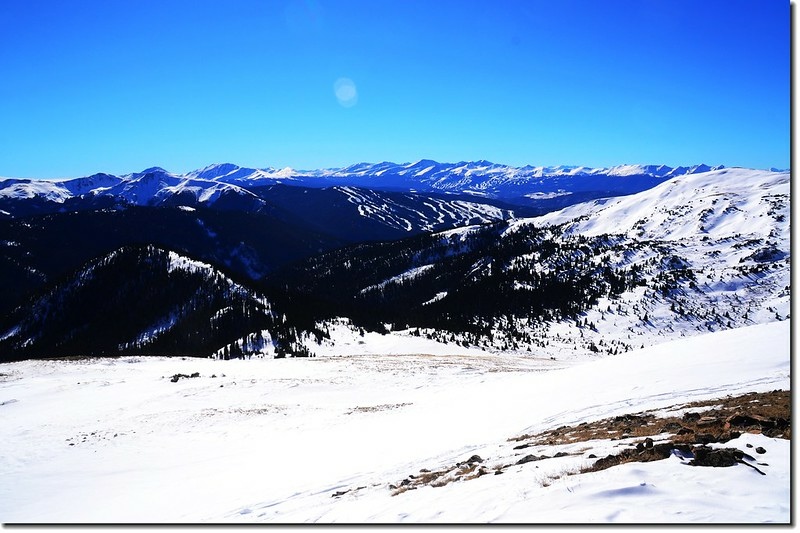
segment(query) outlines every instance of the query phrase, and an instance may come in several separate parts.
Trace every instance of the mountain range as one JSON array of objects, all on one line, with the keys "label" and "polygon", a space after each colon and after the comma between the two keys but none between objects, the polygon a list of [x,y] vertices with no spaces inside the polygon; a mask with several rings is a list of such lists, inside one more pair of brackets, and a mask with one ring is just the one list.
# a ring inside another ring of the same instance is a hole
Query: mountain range
[{"label": "mountain range", "polygon": [[5,300],[0,309],[0,360],[65,355],[174,354],[227,357],[247,355],[313,355],[314,349],[369,330],[399,336],[425,336],[445,343],[563,358],[612,354],[675,337],[789,318],[789,173],[718,167],[621,166],[603,170],[580,167],[509,167],[483,161],[451,164],[424,160],[413,164],[366,164],[310,172],[215,165],[179,176],[155,167],[126,177],[103,174],[69,180],[0,179],[0,279]]},{"label": "mountain range", "polygon": [[277,184],[312,189],[332,189],[347,197],[349,188],[362,188],[374,191],[400,191],[410,193],[439,193],[476,199],[492,199],[529,207],[550,207],[552,198],[575,195],[578,202],[587,196],[613,196],[638,192],[672,177],[723,168],[701,165],[674,168],[663,165],[624,165],[608,168],[560,166],[556,167],[513,167],[484,161],[451,163],[422,160],[411,164],[380,163],[376,164],[361,163],[338,169],[299,171],[291,169],[257,169],[240,167],[229,163],[213,165],[181,175],[171,173],[159,167],[149,168],[141,172],[118,176],[102,173],[74,179],[52,180],[8,178],[0,180],[0,214],[7,217],[112,205],[160,206],[183,205],[254,211],[269,209],[271,192]]}]

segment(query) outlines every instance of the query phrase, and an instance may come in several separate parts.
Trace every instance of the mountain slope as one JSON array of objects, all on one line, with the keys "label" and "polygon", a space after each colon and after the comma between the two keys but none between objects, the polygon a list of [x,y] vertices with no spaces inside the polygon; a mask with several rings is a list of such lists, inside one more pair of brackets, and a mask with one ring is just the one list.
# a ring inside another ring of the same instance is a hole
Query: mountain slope
[{"label": "mountain slope", "polygon": [[252,187],[251,190],[267,201],[273,208],[275,213],[285,213],[285,220],[299,220],[321,231],[332,232],[350,243],[372,240],[391,240],[415,234],[524,216],[534,216],[546,211],[520,206],[510,206],[499,201],[449,195],[375,190],[345,186],[336,186],[320,189],[296,186],[273,185],[264,187]]},{"label": "mountain slope", "polygon": [[774,240],[785,235],[788,225],[788,210],[790,176],[788,172],[768,172],[732,168],[675,178],[644,193],[631,197],[607,199],[577,205],[547,215],[536,221],[536,225],[554,225],[567,223],[566,233],[591,236],[612,231],[633,238],[650,240],[717,239],[750,234],[755,238]]},{"label": "mountain slope", "polygon": [[4,359],[70,355],[164,354],[175,355],[210,355],[219,350],[227,356],[235,342],[257,332],[261,342],[258,350],[273,342],[269,330],[275,322],[271,306],[266,299],[236,283],[209,265],[189,259],[176,253],[148,246],[122,248],[89,263],[16,311],[7,322],[0,337],[0,353]]},{"label": "mountain slope", "polygon": [[571,357],[594,353],[615,353],[681,336],[788,318],[789,311],[789,174],[760,171],[720,170],[680,177],[637,195],[583,204],[541,217],[466,228],[390,243],[359,245],[317,256],[270,278],[276,287],[289,287],[288,293],[274,296],[295,306],[299,315],[305,309],[318,310],[304,319],[309,322],[343,315],[366,327],[394,329],[501,350],[524,350],[550,357]]},{"label": "mountain slope", "polygon": [[279,266],[352,242],[312,227],[295,218],[273,213],[226,212],[212,209],[131,207],[130,208],[53,214],[30,218],[0,220],[0,284],[4,297],[0,304],[0,316],[9,311],[34,291],[42,289],[88,261],[124,246],[151,244],[173,250],[232,271],[241,277],[256,279]]}]

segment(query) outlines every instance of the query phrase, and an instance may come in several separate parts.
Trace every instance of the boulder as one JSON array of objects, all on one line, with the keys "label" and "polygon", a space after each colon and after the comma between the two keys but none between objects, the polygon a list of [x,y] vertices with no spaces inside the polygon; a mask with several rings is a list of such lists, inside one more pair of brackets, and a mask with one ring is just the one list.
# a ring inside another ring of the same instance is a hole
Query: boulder
[{"label": "boulder", "polygon": [[744,456],[743,452],[734,448],[726,448],[714,449],[704,446],[693,448],[694,459],[689,464],[696,466],[727,467],[736,465]]}]

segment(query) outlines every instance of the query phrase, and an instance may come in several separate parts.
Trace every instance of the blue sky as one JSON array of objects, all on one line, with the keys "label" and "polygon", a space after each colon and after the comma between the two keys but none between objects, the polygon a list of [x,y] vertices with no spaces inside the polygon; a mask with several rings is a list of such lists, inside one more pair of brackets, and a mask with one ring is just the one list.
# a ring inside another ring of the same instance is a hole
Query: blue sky
[{"label": "blue sky", "polygon": [[1,0],[0,5],[0,175],[26,177],[81,176],[100,171],[121,174],[156,165],[181,173],[216,162],[232,162],[243,166],[313,168],[342,166],[361,161],[408,162],[426,158],[449,162],[484,159],[508,164],[609,166],[622,163],[715,164],[761,168],[789,168],[790,38],[789,2],[773,0],[547,0],[260,0],[70,0]]}]

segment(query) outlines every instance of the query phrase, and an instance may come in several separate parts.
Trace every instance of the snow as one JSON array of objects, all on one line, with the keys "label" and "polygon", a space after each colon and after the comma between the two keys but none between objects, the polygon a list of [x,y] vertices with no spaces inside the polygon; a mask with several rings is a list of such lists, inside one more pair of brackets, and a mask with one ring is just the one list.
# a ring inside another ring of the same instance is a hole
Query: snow
[{"label": "snow", "polygon": [[433,264],[428,264],[412,268],[402,273],[385,280],[377,284],[366,287],[360,291],[361,295],[374,290],[382,289],[391,284],[401,284],[404,282],[412,280],[428,270],[436,266]]},{"label": "snow", "polygon": [[7,198],[22,199],[40,197],[50,201],[62,203],[71,196],[70,192],[64,187],[62,182],[39,180],[22,180],[8,179],[10,180],[0,181],[0,198]]},{"label": "snow", "polygon": [[[590,463],[589,452],[601,457],[631,442],[604,440],[514,450],[513,437],[645,410],[664,411],[687,402],[790,387],[789,173],[740,169],[680,168],[628,165],[602,171],[620,177],[644,173],[675,178],[633,196],[597,200],[540,217],[514,221],[506,233],[531,225],[546,229],[564,225],[565,236],[615,234],[618,242],[651,243],[655,247],[627,250],[612,260],[622,266],[658,258],[655,245],[676,259],[674,266],[657,264],[655,272],[689,266],[697,273],[696,286],[681,305],[752,326],[703,335],[706,317],[676,318],[667,299],[639,286],[612,300],[604,297],[580,318],[601,325],[600,332],[568,322],[553,324],[543,336],[549,343],[529,354],[494,353],[435,341],[403,331],[384,334],[357,331],[345,318],[324,323],[331,339],[300,339],[318,358],[229,361],[177,358],[134,358],[33,361],[0,364],[0,522],[581,522],[693,523],[790,522],[790,442],[749,433],[725,444],[745,450],[748,445],[765,447],[765,477],[743,465],[727,468],[691,467],[678,455],[659,462],[626,464],[598,472],[570,475]],[[414,208],[382,203],[372,191],[350,187],[337,188],[363,215],[408,229],[413,218],[431,226],[445,218],[502,217],[496,208],[430,199]],[[389,485],[423,469],[443,469],[478,453],[490,465],[512,465],[525,453],[568,456],[508,468],[503,474],[392,494]],[[165,192],[188,191],[208,203],[235,185],[158,173],[129,176],[112,188],[126,188],[140,203]],[[487,189],[515,175],[505,167],[484,162],[451,164],[447,183]],[[32,197],[35,193],[62,202],[70,192],[62,182],[0,181],[0,196]],[[618,340],[646,348],[603,358],[575,350],[580,341]],[[575,175],[599,172],[585,167],[530,167],[527,175]],[[211,266],[170,252],[170,270],[207,271]],[[479,226],[467,226],[437,234],[454,248]],[[363,291],[409,280],[433,266],[421,264]],[[271,336],[264,333],[237,341],[274,354]],[[342,171],[366,176],[377,167],[360,163]],[[293,171],[256,170],[259,179]],[[170,382],[171,375],[200,373],[199,377]],[[438,172],[424,171],[426,181],[443,179]],[[97,184],[107,186],[115,180],[104,176]],[[381,163],[379,172],[388,172],[392,164]],[[431,303],[448,293],[429,294]],[[203,170],[224,172],[224,164]],[[87,181],[71,184],[84,191]]]},{"label": "snow", "polygon": [[539,200],[551,199],[570,195],[573,193],[563,190],[551,192],[545,193],[541,192],[531,193],[524,196],[532,199]]},{"label": "snow", "polygon": [[[537,225],[553,225],[570,222],[567,232],[590,236],[605,233],[628,233],[642,239],[678,240],[684,238],[696,239],[701,234],[717,238],[739,234],[769,234],[771,217],[767,216],[772,205],[764,199],[769,195],[788,197],[790,186],[789,172],[779,173],[735,168],[731,168],[673,178],[647,191],[634,195],[578,204],[536,219]],[[685,222],[693,219],[692,225]],[[788,216],[785,224],[788,228]]]},{"label": "snow", "polygon": [[[552,232],[555,241],[579,238],[598,238],[617,248],[598,256],[596,264],[606,262],[614,268],[625,269],[637,264],[645,274],[648,286],[635,287],[614,298],[603,298],[581,315],[580,320],[599,326],[576,328],[574,322],[553,323],[536,333],[550,342],[546,347],[531,346],[532,353],[548,353],[560,359],[584,359],[591,356],[591,346],[601,346],[606,353],[654,344],[707,331],[787,319],[790,313],[790,174],[735,168],[679,176],[635,195],[602,199],[575,205],[540,217],[513,220],[503,236],[534,226]],[[695,276],[693,281],[682,280],[669,294],[654,290],[661,274],[669,276],[688,268]],[[560,269],[559,263],[539,262],[534,268],[548,270]],[[537,261],[537,256],[531,254],[519,258]]]},{"label": "snow", "polygon": [[477,348],[465,348],[457,345],[441,343],[427,338],[412,336],[405,332],[396,332],[384,334],[362,330],[363,333],[351,326],[348,319],[339,318],[325,323],[330,335],[330,339],[325,339],[319,343],[306,339],[305,345],[317,356],[328,356],[379,355],[390,356],[428,354],[441,355],[464,355],[494,357],[493,355]]},{"label": "snow", "polygon": [[[437,469],[479,453],[488,463],[507,462],[526,450],[514,451],[507,438],[575,423],[748,392],[790,388],[789,322],[784,321],[699,336],[573,366],[516,356],[447,352],[447,345],[434,346],[440,355],[426,354],[424,346],[414,355],[346,355],[301,359],[217,360],[177,358],[134,358],[32,361],[0,364],[0,522],[19,522],[481,522],[667,522],[671,523],[790,522],[789,442],[748,433],[725,446],[764,446],[765,477],[743,465],[726,468],[690,467],[678,457],[650,463],[632,463],[593,473],[566,475],[588,461],[573,443],[573,455],[509,468],[502,476],[489,475],[436,488],[426,486],[394,496],[388,486],[423,468]],[[580,443],[601,453],[623,444],[620,440]],[[172,374],[195,372],[201,377],[170,382]]]},{"label": "snow", "polygon": [[333,187],[332,189],[344,195],[347,201],[356,206],[359,215],[371,219],[387,226],[409,232],[414,230],[431,231],[442,225],[449,226],[461,226],[467,224],[483,223],[505,219],[511,217],[511,212],[489,205],[458,200],[450,201],[436,198],[407,196],[403,199],[395,199],[371,190],[352,187]]},{"label": "snow", "polygon": [[198,272],[205,273],[211,272],[215,269],[211,265],[195,260],[186,257],[171,251],[169,253],[169,259],[170,263],[168,271],[172,272],[177,270],[181,270],[194,273]]},{"label": "snow", "polygon": [[424,302],[422,305],[428,305],[437,301],[441,300],[446,297],[448,293],[445,291],[440,291],[442,292],[437,292],[437,294],[432,298]]}]

